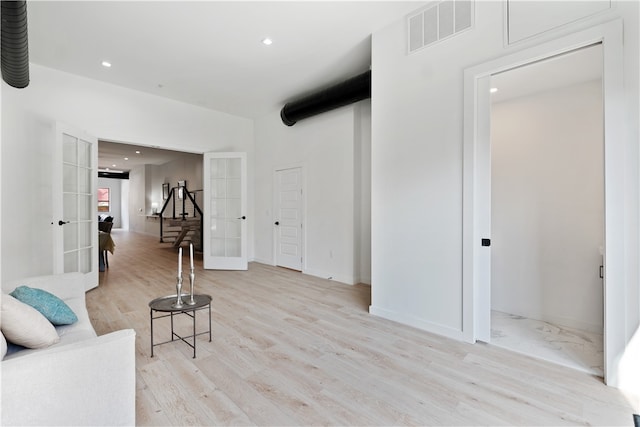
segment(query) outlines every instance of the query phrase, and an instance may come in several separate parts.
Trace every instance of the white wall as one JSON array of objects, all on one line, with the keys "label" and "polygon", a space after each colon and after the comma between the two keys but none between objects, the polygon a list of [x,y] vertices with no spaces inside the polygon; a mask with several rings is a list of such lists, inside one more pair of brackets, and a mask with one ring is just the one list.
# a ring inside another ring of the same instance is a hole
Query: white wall
[{"label": "white wall", "polygon": [[[302,120],[291,127],[284,126],[277,111],[257,120],[255,125],[256,147],[256,226],[255,260],[274,265],[274,226],[273,205],[274,177],[275,169],[290,166],[303,166],[305,175],[303,272],[351,284],[359,282],[362,275],[359,257],[368,250],[361,250],[361,234],[368,234],[367,224],[361,231],[360,204],[365,202],[356,199],[356,186],[367,179],[365,169],[355,166],[366,156],[369,134],[366,129],[369,123],[368,100]],[[356,154],[356,139],[362,148]]]},{"label": "white wall", "polygon": [[109,196],[110,200],[109,202],[110,208],[108,212],[99,212],[99,214],[106,214],[114,217],[113,226],[115,228],[122,228],[122,201],[121,182],[124,180],[112,178],[98,178],[98,188],[109,188],[110,192]]},{"label": "white wall", "polygon": [[[2,279],[7,280],[35,274],[47,274],[53,271],[51,215],[47,207],[51,206],[52,148],[55,142],[54,127],[56,121],[65,122],[101,139],[199,153],[210,151],[247,151],[250,166],[253,159],[253,120],[229,115],[65,73],[32,64],[30,69],[31,81],[27,89],[17,90],[4,85],[2,92],[2,206]],[[24,200],[25,210],[7,209],[10,200]],[[248,200],[253,201],[253,169],[249,167]],[[253,224],[249,222],[249,242],[253,242]],[[134,231],[137,225],[132,222],[129,227]],[[252,204],[247,218],[252,219]],[[254,252],[250,244],[249,255]],[[135,212],[131,205],[132,217]]]},{"label": "white wall", "polygon": [[[638,293],[638,200],[640,196],[638,176],[638,75],[638,2],[617,2],[612,10],[571,24],[527,41],[507,47],[504,42],[504,3],[478,0],[475,4],[475,28],[408,56],[406,42],[406,23],[401,20],[373,34],[372,43],[372,302],[371,313],[463,340],[462,248],[463,102],[464,69],[621,16],[624,20],[625,91],[622,99],[628,127],[625,144],[630,160],[624,176],[629,185],[624,191],[628,207],[625,215],[629,232],[625,255],[627,299],[627,337],[638,327],[639,300]],[[542,9],[545,2],[536,2]]]},{"label": "white wall", "polygon": [[601,333],[603,326],[603,283],[597,272],[603,260],[600,250],[604,247],[604,199],[602,81],[598,80],[493,104],[491,113],[492,197],[491,295],[493,309],[562,325]]},{"label": "white wall", "polygon": [[147,176],[147,166],[143,165],[132,168],[129,174],[129,186],[128,199],[127,203],[129,212],[129,231],[148,234],[146,230],[146,198]]}]

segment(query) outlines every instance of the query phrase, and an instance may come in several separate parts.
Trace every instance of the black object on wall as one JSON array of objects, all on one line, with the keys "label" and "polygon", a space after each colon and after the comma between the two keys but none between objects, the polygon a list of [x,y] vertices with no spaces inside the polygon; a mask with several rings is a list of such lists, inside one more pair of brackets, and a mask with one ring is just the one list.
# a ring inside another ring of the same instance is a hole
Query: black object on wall
[{"label": "black object on wall", "polygon": [[282,109],[280,115],[284,124],[288,126],[293,126],[297,121],[371,97],[371,70],[351,78],[328,88],[304,97],[298,100],[286,103]]},{"label": "black object on wall", "polygon": [[24,88],[28,86],[29,82],[29,68],[28,45],[27,20],[27,9],[26,0],[10,1],[4,0],[1,2],[1,30],[0,34],[1,56],[1,67],[2,77],[5,82],[11,86],[17,88]]},{"label": "black object on wall", "polygon": [[129,172],[108,172],[98,171],[98,177],[100,178],[104,178],[121,179],[128,180],[129,178]]}]

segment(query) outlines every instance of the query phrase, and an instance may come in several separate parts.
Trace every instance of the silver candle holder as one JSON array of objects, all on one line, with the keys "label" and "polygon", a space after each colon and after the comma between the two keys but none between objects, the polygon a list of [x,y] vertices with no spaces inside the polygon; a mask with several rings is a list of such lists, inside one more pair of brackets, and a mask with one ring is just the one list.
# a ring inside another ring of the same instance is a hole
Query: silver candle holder
[{"label": "silver candle holder", "polygon": [[172,304],[172,307],[175,308],[179,309],[183,307],[184,303],[182,299],[182,277],[180,274],[177,278],[177,282],[176,286],[177,290],[177,295],[176,302]]},{"label": "silver candle holder", "polygon": [[197,303],[194,299],[194,289],[195,275],[195,271],[193,267],[192,269],[191,267],[189,276],[190,282],[190,297],[186,304],[190,305],[194,305]]}]

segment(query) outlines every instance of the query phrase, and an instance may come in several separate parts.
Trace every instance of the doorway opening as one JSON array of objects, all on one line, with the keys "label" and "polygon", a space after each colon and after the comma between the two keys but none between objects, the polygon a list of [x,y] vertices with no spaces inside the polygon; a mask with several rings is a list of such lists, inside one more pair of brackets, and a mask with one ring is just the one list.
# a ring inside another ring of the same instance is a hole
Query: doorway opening
[{"label": "doorway opening", "polygon": [[604,264],[602,269],[604,298],[604,383],[617,387],[620,383],[618,362],[624,353],[626,344],[625,278],[630,271],[624,261],[626,252],[625,243],[626,231],[625,190],[628,186],[624,173],[625,167],[635,160],[625,156],[625,118],[622,94],[624,90],[623,65],[622,21],[618,20],[599,25],[469,68],[465,72],[463,224],[463,331],[465,339],[471,342],[482,341],[491,342],[491,246],[491,224],[491,216],[490,81],[492,75],[600,43],[603,50],[603,76],[602,81],[604,117],[604,201],[605,211]]},{"label": "doorway opening", "polygon": [[[158,214],[168,196],[168,190],[185,186],[197,201],[198,205],[202,206],[203,194],[203,158],[202,154],[131,144],[98,140],[98,170],[100,174],[99,183],[101,187],[107,187],[111,189],[113,205],[108,214],[113,217],[114,228],[133,231],[160,237]],[[188,217],[195,217],[193,209],[189,209]],[[127,179],[121,179],[124,174]],[[171,227],[166,230],[172,232]]]},{"label": "doorway opening", "polygon": [[503,347],[603,377],[603,314],[604,296],[602,275],[604,247],[604,162],[602,72],[602,45],[598,44],[494,75],[491,79],[491,236],[491,343]]}]

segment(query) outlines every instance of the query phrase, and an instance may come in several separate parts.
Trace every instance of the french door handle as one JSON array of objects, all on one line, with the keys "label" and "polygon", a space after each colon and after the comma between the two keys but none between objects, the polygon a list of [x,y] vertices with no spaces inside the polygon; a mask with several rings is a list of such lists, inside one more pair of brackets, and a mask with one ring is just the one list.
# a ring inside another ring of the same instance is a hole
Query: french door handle
[{"label": "french door handle", "polygon": [[243,217],[239,217],[236,219],[240,219],[245,220],[246,218],[246,216],[241,216]]},{"label": "french door handle", "polygon": [[59,227],[60,226],[61,226],[70,222],[67,221],[67,222],[60,220],[58,222]]}]

